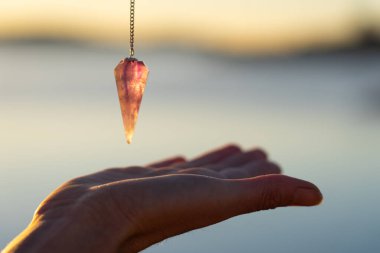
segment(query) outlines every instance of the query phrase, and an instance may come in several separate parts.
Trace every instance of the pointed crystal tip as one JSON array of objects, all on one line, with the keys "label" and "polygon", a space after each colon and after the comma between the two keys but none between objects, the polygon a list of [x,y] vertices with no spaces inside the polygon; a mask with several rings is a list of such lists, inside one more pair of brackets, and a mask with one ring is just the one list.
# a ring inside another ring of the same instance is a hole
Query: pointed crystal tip
[{"label": "pointed crystal tip", "polygon": [[131,134],[126,133],[126,140],[128,144],[131,144],[132,142],[133,133]]},{"label": "pointed crystal tip", "polygon": [[140,106],[143,94],[145,89],[147,77],[149,72],[143,62],[136,59],[125,58],[117,65],[114,71],[120,104],[127,143],[129,144],[131,143],[134,132],[135,125],[137,121]]}]

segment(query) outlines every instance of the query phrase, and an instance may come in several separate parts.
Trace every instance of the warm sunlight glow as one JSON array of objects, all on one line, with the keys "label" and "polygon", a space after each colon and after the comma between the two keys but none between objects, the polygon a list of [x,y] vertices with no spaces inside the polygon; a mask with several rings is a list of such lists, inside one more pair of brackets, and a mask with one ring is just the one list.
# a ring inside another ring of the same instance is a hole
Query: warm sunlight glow
[{"label": "warm sunlight glow", "polygon": [[[171,0],[160,2],[144,0],[138,0],[136,4],[136,20],[137,40],[142,44],[152,45],[157,44],[178,43],[187,46],[219,49],[228,52],[263,51],[268,52],[287,51],[310,46],[316,44],[320,46],[346,43],[354,38],[359,26],[371,24],[379,27],[380,21],[380,4],[375,0],[362,1],[350,0],[333,0],[311,1],[294,0],[280,1],[271,0],[265,1],[240,1],[236,2],[226,1],[197,0],[184,2]],[[14,0],[0,2],[0,38],[8,39],[13,38],[46,37],[83,40],[107,43],[124,43],[128,42],[129,6],[129,1],[69,0],[62,1],[34,0]]]}]

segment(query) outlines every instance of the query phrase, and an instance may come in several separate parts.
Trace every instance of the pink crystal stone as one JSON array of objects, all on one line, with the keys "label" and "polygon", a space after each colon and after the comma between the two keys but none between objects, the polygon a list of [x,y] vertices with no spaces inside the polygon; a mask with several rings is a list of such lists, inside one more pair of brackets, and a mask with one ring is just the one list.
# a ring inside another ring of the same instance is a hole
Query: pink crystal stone
[{"label": "pink crystal stone", "polygon": [[137,121],[140,106],[144,92],[146,84],[147,77],[149,71],[142,61],[132,58],[125,58],[117,65],[114,71],[118,93],[121,110],[125,132],[126,139],[128,143],[131,143],[134,132],[135,125]]}]

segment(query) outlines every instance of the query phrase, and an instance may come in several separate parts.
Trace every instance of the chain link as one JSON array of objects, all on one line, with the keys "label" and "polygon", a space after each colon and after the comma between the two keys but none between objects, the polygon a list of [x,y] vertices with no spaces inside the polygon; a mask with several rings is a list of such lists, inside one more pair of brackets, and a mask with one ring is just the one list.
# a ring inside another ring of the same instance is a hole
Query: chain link
[{"label": "chain link", "polygon": [[135,0],[130,0],[130,57],[132,58],[134,55],[134,28],[135,10]]}]

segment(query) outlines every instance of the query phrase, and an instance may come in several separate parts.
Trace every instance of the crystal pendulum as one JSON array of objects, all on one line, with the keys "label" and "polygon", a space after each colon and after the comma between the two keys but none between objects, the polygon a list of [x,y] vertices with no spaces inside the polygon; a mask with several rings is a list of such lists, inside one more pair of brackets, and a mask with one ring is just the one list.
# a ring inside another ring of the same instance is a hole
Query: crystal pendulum
[{"label": "crystal pendulum", "polygon": [[135,1],[131,0],[130,5],[130,57],[122,60],[120,62],[116,67],[114,71],[116,82],[119,99],[127,143],[131,143],[132,138],[140,107],[146,84],[147,77],[149,71],[142,61],[137,60],[134,56],[134,23]]},{"label": "crystal pendulum", "polygon": [[122,60],[115,68],[115,76],[120,104],[125,132],[126,139],[128,143],[131,143],[132,137],[134,133],[134,129],[138,116],[138,114],[143,94],[145,89],[148,71],[143,62],[133,58],[127,58]]}]

